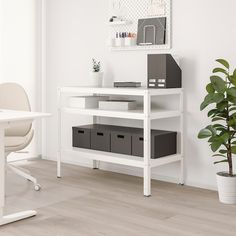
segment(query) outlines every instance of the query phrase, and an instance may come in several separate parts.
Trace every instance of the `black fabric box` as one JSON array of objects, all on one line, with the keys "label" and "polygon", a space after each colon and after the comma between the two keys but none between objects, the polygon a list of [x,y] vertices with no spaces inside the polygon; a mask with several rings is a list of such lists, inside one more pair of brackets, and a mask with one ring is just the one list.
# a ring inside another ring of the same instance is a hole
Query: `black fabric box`
[{"label": "black fabric box", "polygon": [[[177,150],[177,132],[166,131],[158,130],[152,130],[151,135],[151,159],[155,159],[166,156],[176,154]],[[144,153],[143,152],[143,134],[141,131],[140,133],[136,133],[132,134],[132,155],[137,156],[143,157]]]},{"label": "black fabric box", "polygon": [[91,147],[91,132],[89,128],[84,127],[80,126],[82,127],[72,127],[72,145],[73,147],[82,148],[90,149]]},{"label": "black fabric box", "polygon": [[[73,147],[85,148],[90,149],[110,152],[123,154],[143,157],[143,129],[139,128],[128,127],[107,125],[97,124],[91,124],[93,125],[88,125],[76,127],[73,127]],[[154,159],[170,155],[176,154],[177,146],[177,132],[158,130],[152,130],[151,135],[151,158]]]},{"label": "black fabric box", "polygon": [[131,137],[132,139],[131,133],[127,133],[120,131],[112,131],[111,136],[111,152],[116,153],[124,154],[129,155],[131,155],[131,150],[132,142]]},{"label": "black fabric box", "polygon": [[91,149],[97,150],[110,152],[111,145],[110,143],[111,141],[110,132],[101,128],[102,127],[93,127],[93,129],[91,129]]}]

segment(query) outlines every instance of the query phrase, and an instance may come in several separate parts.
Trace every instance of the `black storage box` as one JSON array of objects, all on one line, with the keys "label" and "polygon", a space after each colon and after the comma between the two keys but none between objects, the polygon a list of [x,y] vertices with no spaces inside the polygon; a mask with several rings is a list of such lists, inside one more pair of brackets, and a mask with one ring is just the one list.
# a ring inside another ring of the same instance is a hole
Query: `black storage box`
[{"label": "black storage box", "polygon": [[110,152],[110,148],[111,146],[110,142],[111,142],[110,132],[103,127],[96,125],[92,125],[91,130],[91,149],[97,150]]},{"label": "black storage box", "polygon": [[[143,129],[139,128],[128,127],[96,124],[88,125],[76,127],[73,127],[73,147],[85,148],[90,149],[110,152],[143,157]],[[151,158],[154,159],[159,158],[165,156],[176,154],[177,146],[177,133],[172,131],[152,130],[151,135]]]},{"label": "black storage box", "polygon": [[80,126],[78,127],[72,127],[72,145],[73,147],[82,148],[90,149],[91,147],[91,133],[90,128],[86,128],[86,126]]},{"label": "black storage box", "polygon": [[131,144],[132,142],[131,137],[132,139],[131,133],[128,133],[120,131],[112,131],[111,136],[111,152],[116,153],[124,154],[129,155],[131,155]]},{"label": "black storage box", "polygon": [[[157,130],[152,130],[151,135],[151,157],[152,159],[156,159],[162,157],[175,154],[177,153],[177,134],[176,132]],[[137,156],[143,157],[144,156],[143,149],[143,133],[141,132],[136,133],[132,134],[132,155]]]}]

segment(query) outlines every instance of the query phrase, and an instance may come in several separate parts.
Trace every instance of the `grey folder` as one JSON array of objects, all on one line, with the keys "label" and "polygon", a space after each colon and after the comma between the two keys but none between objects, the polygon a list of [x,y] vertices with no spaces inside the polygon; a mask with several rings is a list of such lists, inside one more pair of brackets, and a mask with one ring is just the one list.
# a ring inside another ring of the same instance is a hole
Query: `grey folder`
[{"label": "grey folder", "polygon": [[165,44],[166,38],[166,17],[159,17],[157,18],[153,18],[139,19],[138,22],[138,29],[137,44],[140,45],[161,45]]}]

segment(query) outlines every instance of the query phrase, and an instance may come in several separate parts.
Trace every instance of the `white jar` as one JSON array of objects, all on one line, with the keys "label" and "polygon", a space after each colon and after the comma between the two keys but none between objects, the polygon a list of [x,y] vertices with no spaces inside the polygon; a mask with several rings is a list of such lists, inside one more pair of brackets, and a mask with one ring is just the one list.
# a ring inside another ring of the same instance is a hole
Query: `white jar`
[{"label": "white jar", "polygon": [[125,39],[123,38],[116,38],[115,43],[116,47],[121,47],[125,46]]},{"label": "white jar", "polygon": [[129,38],[125,38],[125,46],[135,46],[136,44],[136,38],[127,37]]}]

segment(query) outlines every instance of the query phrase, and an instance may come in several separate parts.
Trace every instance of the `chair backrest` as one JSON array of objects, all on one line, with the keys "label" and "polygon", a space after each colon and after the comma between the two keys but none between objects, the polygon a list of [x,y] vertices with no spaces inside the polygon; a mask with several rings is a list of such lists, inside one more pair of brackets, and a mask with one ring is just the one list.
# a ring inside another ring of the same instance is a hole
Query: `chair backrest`
[{"label": "chair backrest", "polygon": [[[21,111],[30,111],[31,109],[28,97],[23,87],[15,83],[3,83],[5,84],[0,84],[0,109],[18,110]],[[29,121],[22,123],[13,127],[6,129],[5,134],[7,136],[23,136],[27,135],[29,131],[30,131],[32,126],[32,122]]]}]

